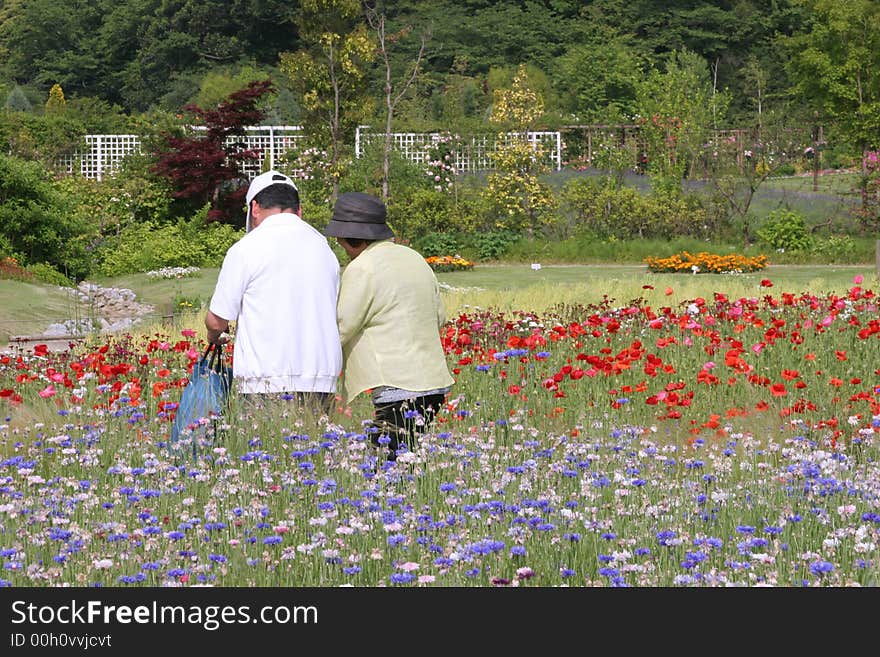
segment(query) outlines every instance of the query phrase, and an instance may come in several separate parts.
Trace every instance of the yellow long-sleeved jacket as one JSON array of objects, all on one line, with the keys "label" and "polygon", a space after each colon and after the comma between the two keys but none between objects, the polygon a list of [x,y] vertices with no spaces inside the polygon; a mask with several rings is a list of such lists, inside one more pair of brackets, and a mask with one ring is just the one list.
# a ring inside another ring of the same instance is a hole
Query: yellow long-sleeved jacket
[{"label": "yellow long-sleeved jacket", "polygon": [[389,386],[414,391],[427,391],[451,386],[455,382],[449,371],[441,343],[439,329],[445,321],[445,310],[434,272],[419,253],[412,249],[389,240],[372,243],[345,267],[342,274],[337,309],[337,319],[343,351],[343,365],[342,388],[348,402],[366,390],[381,386]]}]

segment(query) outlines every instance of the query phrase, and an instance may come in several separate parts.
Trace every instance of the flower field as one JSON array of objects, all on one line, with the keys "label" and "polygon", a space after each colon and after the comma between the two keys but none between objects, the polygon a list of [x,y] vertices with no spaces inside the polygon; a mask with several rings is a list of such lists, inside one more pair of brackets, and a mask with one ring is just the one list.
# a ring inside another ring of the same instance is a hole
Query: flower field
[{"label": "flower field", "polygon": [[204,346],[192,328],[170,335],[123,336],[57,355],[43,348],[0,359],[0,583],[7,586],[570,586],[575,587],[852,586],[880,584],[880,476],[878,436],[880,429],[880,319],[876,295],[857,279],[845,295],[778,292],[767,279],[758,298],[693,298],[674,307],[653,307],[638,301],[561,307],[545,314],[475,310],[451,318],[440,334],[457,380],[447,404],[419,444],[390,463],[375,451],[361,428],[371,409],[363,399],[322,421],[290,410],[266,417],[244,416],[234,397],[224,418],[204,420],[185,441],[170,446],[168,437],[176,400]]}]

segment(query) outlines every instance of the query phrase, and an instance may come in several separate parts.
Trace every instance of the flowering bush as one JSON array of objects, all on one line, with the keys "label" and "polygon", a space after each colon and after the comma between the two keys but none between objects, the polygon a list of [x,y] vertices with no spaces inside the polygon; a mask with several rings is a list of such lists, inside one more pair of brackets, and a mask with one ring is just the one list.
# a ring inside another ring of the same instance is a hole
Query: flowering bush
[{"label": "flowering bush", "polygon": [[33,279],[35,277],[18,263],[17,259],[13,257],[5,257],[0,260],[0,279],[7,279],[25,281]]},{"label": "flowering bush", "polygon": [[684,272],[696,274],[701,273],[736,273],[751,272],[761,270],[768,264],[767,257],[763,255],[751,257],[733,254],[727,255],[720,255],[703,252],[692,254],[686,251],[666,258],[659,258],[649,257],[645,259],[649,271],[657,273],[677,273]]},{"label": "flowering bush", "polygon": [[201,270],[199,267],[191,266],[186,267],[166,267],[156,270],[152,270],[145,273],[150,278],[175,279],[190,277]]},{"label": "flowering bush", "polygon": [[452,191],[458,171],[455,166],[455,154],[460,145],[460,138],[447,132],[442,134],[424,146],[426,152],[425,167],[425,173],[431,181],[434,189],[438,191]]},{"label": "flowering bush", "polygon": [[474,263],[456,255],[457,256],[431,256],[426,258],[426,260],[433,270],[439,272],[447,272],[473,269]]}]

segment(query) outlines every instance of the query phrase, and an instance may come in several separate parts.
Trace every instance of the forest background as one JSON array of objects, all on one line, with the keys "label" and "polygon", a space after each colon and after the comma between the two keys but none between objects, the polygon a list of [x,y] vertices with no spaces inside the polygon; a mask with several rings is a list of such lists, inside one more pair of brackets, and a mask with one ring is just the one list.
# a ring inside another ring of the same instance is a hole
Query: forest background
[{"label": "forest background", "polygon": [[[224,141],[245,125],[301,125],[307,138],[278,166],[301,179],[305,217],[319,227],[328,219],[336,194],[356,188],[383,196],[398,235],[429,256],[462,255],[474,262],[510,259],[573,262],[629,260],[700,250],[770,257],[773,262],[865,262],[872,259],[880,214],[877,190],[880,128],[880,4],[871,0],[675,1],[622,0],[505,2],[486,0],[367,3],[346,0],[260,1],[146,0],[6,0],[0,10],[0,248],[4,274],[60,283],[174,267],[217,267],[227,247],[242,235],[244,184],[235,163],[259,156]],[[450,154],[467,135],[560,130],[565,141],[563,170],[553,170],[526,139],[498,151],[491,171],[464,176],[449,166]],[[58,158],[79,148],[89,133],[139,134],[148,148],[113,175],[94,182],[58,169]],[[368,157],[354,158],[354,130],[365,123],[379,132],[436,132],[428,166],[413,166],[380,139]],[[585,125],[596,139],[590,163],[583,162]],[[208,130],[195,136],[187,127],[199,124]]]}]

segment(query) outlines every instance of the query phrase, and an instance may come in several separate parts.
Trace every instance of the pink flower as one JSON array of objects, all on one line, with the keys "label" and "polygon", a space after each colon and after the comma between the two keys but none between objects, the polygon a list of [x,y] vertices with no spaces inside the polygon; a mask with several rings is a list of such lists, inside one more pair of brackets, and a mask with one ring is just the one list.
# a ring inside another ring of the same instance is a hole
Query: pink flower
[{"label": "pink flower", "polygon": [[864,280],[862,275],[856,275],[854,278],[854,282],[856,285],[860,285],[863,281]]},{"label": "pink flower", "polygon": [[181,333],[182,336],[191,338],[195,337],[196,333],[194,329],[187,328],[182,330]]},{"label": "pink flower", "polygon": [[529,567],[525,566],[517,569],[516,573],[518,579],[528,579],[534,576],[534,571]]},{"label": "pink flower", "polygon": [[48,398],[54,396],[56,392],[54,386],[50,384],[45,388],[38,393],[41,398]]}]

